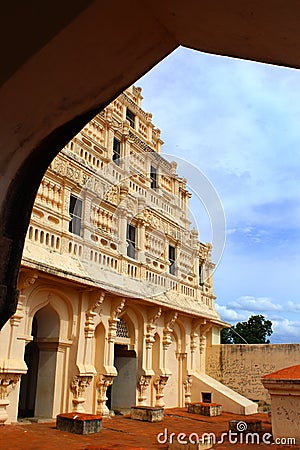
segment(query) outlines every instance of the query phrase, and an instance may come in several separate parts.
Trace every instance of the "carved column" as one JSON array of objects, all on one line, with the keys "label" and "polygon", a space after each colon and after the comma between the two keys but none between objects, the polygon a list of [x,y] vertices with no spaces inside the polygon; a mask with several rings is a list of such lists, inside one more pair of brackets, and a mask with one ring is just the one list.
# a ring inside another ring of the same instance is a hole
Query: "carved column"
[{"label": "carved column", "polygon": [[187,375],[187,377],[183,383],[185,394],[185,407],[187,407],[191,402],[191,391],[192,381],[192,377],[191,375]]},{"label": "carved column", "polygon": [[[191,326],[190,341],[190,350],[191,354],[190,361],[190,367],[188,363],[187,368],[188,373],[192,372],[200,367],[198,367],[199,365],[198,354],[197,352],[197,359],[195,355],[195,354],[199,344],[199,339],[200,331],[200,326],[202,331],[202,327],[206,327],[206,319],[193,318]],[[195,367],[196,365],[196,361],[197,363],[197,367]],[[200,354],[200,358],[201,360],[201,356]]]},{"label": "carved column", "polygon": [[100,309],[105,297],[105,293],[102,291],[91,292],[92,301],[92,305],[86,313],[86,317],[84,329],[85,340],[84,357],[84,365],[85,369],[93,366],[93,340],[96,326],[95,321],[96,316],[102,314],[102,310]]},{"label": "carved column", "polygon": [[106,363],[108,374],[117,375],[116,369],[114,367],[114,345],[116,337],[117,328],[117,324],[119,321],[119,316],[123,309],[125,304],[125,299],[123,298],[114,302],[112,306],[111,315],[110,319],[108,320],[109,324],[108,333],[108,342],[107,365]]},{"label": "carved column", "polygon": [[113,151],[113,147],[114,133],[112,129],[110,127],[107,132],[107,149],[108,153],[107,156],[111,161],[112,159]]},{"label": "carved column", "polygon": [[92,380],[92,376],[81,375],[77,375],[73,377],[70,388],[73,395],[72,401],[73,405],[73,412],[85,412],[84,404],[86,399],[83,396],[86,389],[90,384]]},{"label": "carved column", "polygon": [[205,358],[206,340],[206,336],[202,335],[200,338],[199,343],[200,361],[200,371],[205,372]]},{"label": "carved column", "polygon": [[178,313],[174,311],[173,311],[167,314],[166,313],[165,322],[165,326],[163,332],[163,338],[162,342],[163,346],[163,368],[166,373],[167,365],[167,350],[169,346],[172,342],[171,334],[173,331],[174,326],[176,319],[177,321]]},{"label": "carved column", "polygon": [[197,341],[198,335],[196,332],[192,332],[190,336],[190,342],[191,360],[191,368],[190,366],[191,371],[195,370],[194,365],[194,357],[195,351],[197,347]]},{"label": "carved column", "polygon": [[176,355],[178,362],[178,381],[177,386],[178,384],[179,398],[179,406],[182,407],[184,403],[183,398],[183,361],[186,359],[187,353],[181,352],[177,352]]},{"label": "carved column", "polygon": [[206,333],[211,329],[212,325],[209,321],[208,323],[201,325],[200,330],[199,350],[200,354],[200,371],[205,372],[205,366],[206,348],[206,343],[207,339],[206,337]]},{"label": "carved column", "polygon": [[0,425],[4,424],[8,418],[7,409],[7,407],[10,403],[8,399],[9,394],[12,389],[16,386],[20,379],[21,374],[7,373],[0,373]]},{"label": "carved column", "polygon": [[146,329],[147,329],[145,338],[146,348],[146,360],[145,362],[146,370],[149,371],[153,370],[152,365],[152,350],[153,344],[155,341],[154,335],[155,335],[157,321],[161,315],[162,311],[162,307],[157,307],[159,308],[152,309],[150,314],[149,315],[148,323]]},{"label": "carved column", "polygon": [[128,194],[128,188],[125,186],[121,185],[120,188],[120,200],[121,204],[118,208],[117,213],[119,221],[119,233],[120,247],[120,251],[122,255],[127,255],[127,243],[126,239],[127,231],[127,208],[126,210],[127,203],[125,199],[127,194]]},{"label": "carved column", "polygon": [[97,414],[99,414],[103,416],[109,416],[109,410],[106,404],[106,402],[108,399],[106,395],[107,393],[107,388],[112,385],[114,378],[114,376],[110,376],[101,374],[97,377],[96,383],[97,393]]},{"label": "carved column", "polygon": [[146,406],[147,394],[147,390],[150,384],[151,378],[151,376],[143,375],[142,375],[139,380],[137,384],[138,394],[138,406]]},{"label": "carved column", "polygon": [[169,378],[169,376],[167,375],[161,375],[157,377],[153,384],[156,392],[156,401],[155,406],[158,407],[163,407],[165,406],[164,397],[164,392],[163,392]]},{"label": "carved column", "polygon": [[206,338],[207,340],[206,336],[202,336],[200,337],[199,348],[200,354],[203,354],[205,350],[206,344]]}]

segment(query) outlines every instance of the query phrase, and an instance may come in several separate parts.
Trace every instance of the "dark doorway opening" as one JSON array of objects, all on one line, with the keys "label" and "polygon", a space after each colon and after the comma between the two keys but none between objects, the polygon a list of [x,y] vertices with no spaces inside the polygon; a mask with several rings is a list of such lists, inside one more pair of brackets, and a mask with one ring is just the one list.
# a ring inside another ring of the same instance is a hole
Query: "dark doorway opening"
[{"label": "dark doorway opening", "polygon": [[32,330],[31,335],[33,336],[33,340],[26,345],[24,359],[27,366],[28,370],[26,374],[22,375],[21,379],[19,401],[18,418],[30,417],[34,417],[35,402],[37,385],[37,381],[39,358],[39,349],[35,339],[37,336],[37,321],[35,316],[32,323]]},{"label": "dark doorway opening", "polygon": [[107,405],[110,410],[113,410],[117,413],[125,412],[135,405],[136,401],[136,385],[137,381],[136,378],[137,362],[135,350],[128,350],[128,345],[115,344],[114,349],[114,365],[118,371],[118,375],[114,380],[109,393],[107,395],[108,399]]},{"label": "dark doorway opening", "polygon": [[28,369],[27,373],[22,375],[20,388],[18,418],[31,418],[35,417],[52,418],[55,393],[55,381],[57,353],[57,343],[59,336],[60,323],[58,314],[49,304],[38,311],[33,318],[32,323],[32,333],[33,340],[26,345],[25,350],[24,359]]}]

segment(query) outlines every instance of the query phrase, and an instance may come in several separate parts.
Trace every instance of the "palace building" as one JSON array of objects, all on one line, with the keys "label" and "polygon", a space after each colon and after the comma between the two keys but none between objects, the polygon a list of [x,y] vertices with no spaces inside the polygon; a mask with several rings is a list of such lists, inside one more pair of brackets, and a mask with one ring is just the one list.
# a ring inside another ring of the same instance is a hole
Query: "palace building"
[{"label": "palace building", "polygon": [[176,173],[176,164],[162,157],[160,131],[152,124],[152,116],[141,108],[141,89],[132,86],[94,118],[55,158],[45,174],[37,194],[26,239],[19,279],[19,300],[17,310],[1,332],[0,355],[0,422],[10,423],[26,417],[51,418],[62,412],[77,411],[107,415],[111,411],[125,411],[135,405],[182,407],[193,401],[220,401],[228,411],[248,414],[256,409],[254,404],[205,374],[205,353],[207,347],[219,343],[220,330],[225,326],[215,309],[212,276],[211,245],[198,242],[198,232],[190,227],[188,208],[190,195],[185,180]]}]

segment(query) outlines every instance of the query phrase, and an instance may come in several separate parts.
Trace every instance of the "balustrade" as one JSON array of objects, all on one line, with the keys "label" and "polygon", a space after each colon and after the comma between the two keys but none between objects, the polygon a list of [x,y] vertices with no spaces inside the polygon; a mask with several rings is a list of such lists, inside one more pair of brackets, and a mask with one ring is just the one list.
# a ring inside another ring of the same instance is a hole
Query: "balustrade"
[{"label": "balustrade", "polygon": [[53,250],[60,251],[61,249],[61,237],[53,233],[42,229],[33,225],[30,225],[28,229],[27,236],[27,237],[30,241],[35,242],[41,245],[49,248]]},{"label": "balustrade", "polygon": [[37,193],[37,201],[38,201],[50,207],[51,209],[58,210],[62,207],[62,190],[61,186],[51,181],[46,178],[43,178]]}]

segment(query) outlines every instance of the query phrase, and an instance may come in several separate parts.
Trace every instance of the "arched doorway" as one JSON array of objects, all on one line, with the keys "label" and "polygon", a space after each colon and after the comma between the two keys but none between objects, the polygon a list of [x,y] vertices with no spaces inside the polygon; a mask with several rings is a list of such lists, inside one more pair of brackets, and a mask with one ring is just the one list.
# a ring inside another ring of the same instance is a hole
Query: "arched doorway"
[{"label": "arched doorway", "polygon": [[53,414],[53,409],[55,382],[57,356],[57,352],[60,324],[59,317],[55,310],[49,305],[48,305],[37,311],[32,320],[32,333],[33,340],[26,345],[24,359],[28,368],[27,373],[22,376],[20,388],[19,405],[18,417],[22,418],[27,417],[35,417],[52,418]]},{"label": "arched doorway", "polygon": [[33,340],[26,345],[25,349],[24,360],[27,366],[27,374],[22,375],[20,388],[18,418],[33,417],[34,415],[36,392],[39,357],[39,351],[37,343],[35,342],[37,334],[37,321],[35,316],[32,322],[32,330],[31,335],[33,336]]},{"label": "arched doorway", "polygon": [[108,391],[108,404],[109,409],[120,412],[124,412],[130,409],[136,403],[137,365],[136,352],[130,348],[131,338],[131,324],[125,317],[121,317],[117,325],[117,332],[116,341],[114,347],[114,365],[117,369],[118,375],[114,380],[109,393]]}]

